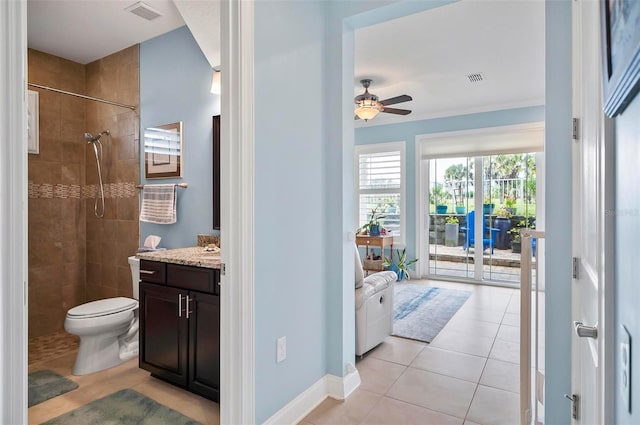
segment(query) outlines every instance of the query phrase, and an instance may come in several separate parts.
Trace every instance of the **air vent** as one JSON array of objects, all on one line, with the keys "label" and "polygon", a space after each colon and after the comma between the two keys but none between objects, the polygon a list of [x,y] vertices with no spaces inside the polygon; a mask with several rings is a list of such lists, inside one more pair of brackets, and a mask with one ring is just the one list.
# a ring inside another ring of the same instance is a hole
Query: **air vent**
[{"label": "air vent", "polygon": [[125,10],[132,13],[137,15],[145,19],[150,21],[162,15],[160,12],[153,8],[143,2],[138,2],[126,8]]},{"label": "air vent", "polygon": [[467,75],[469,82],[474,83],[482,82],[484,79],[483,74],[481,73],[473,73]]}]

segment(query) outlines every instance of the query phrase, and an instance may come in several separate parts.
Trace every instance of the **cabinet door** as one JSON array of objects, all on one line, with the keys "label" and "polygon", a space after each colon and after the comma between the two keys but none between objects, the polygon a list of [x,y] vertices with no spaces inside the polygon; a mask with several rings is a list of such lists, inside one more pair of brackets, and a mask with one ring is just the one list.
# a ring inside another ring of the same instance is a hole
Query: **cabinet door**
[{"label": "cabinet door", "polygon": [[[188,322],[183,311],[179,316],[179,307],[184,307],[187,292],[172,288],[141,282],[140,287],[140,351],[139,364],[141,368],[149,371],[155,376],[185,387],[187,385]],[[179,306],[179,293],[183,297],[182,306]]]},{"label": "cabinet door", "polygon": [[220,335],[220,303],[219,296],[194,292],[190,292],[189,337],[189,361],[190,365],[189,378],[189,387],[192,391],[215,401],[219,402],[220,362],[220,349],[219,345]]}]

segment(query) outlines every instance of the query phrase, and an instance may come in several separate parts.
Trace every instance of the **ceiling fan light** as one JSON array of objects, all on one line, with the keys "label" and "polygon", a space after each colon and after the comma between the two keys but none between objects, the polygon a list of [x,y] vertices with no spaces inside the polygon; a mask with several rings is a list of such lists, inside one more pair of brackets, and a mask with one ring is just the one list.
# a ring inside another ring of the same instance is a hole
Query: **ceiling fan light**
[{"label": "ceiling fan light", "polygon": [[360,119],[367,121],[375,117],[380,111],[380,106],[378,102],[371,99],[365,99],[357,102],[357,106],[354,112]]},{"label": "ceiling fan light", "polygon": [[359,118],[365,120],[363,121],[368,121],[368,120],[373,118],[377,115],[379,111],[377,109],[369,107],[366,107],[362,106],[364,107],[359,107],[355,109],[355,113]]}]

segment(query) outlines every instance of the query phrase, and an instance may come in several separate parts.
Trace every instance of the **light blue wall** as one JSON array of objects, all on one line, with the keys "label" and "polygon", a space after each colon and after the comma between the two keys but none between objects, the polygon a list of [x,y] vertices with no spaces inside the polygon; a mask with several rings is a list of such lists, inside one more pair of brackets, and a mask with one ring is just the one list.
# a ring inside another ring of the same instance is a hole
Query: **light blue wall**
[{"label": "light blue wall", "polygon": [[[416,258],[418,249],[416,237],[416,203],[420,200],[415,197],[416,174],[416,159],[415,136],[423,134],[456,131],[510,125],[544,121],[544,106],[504,110],[434,119],[415,121],[399,124],[360,127],[355,130],[355,144],[360,145],[404,141],[406,145],[406,221],[406,242],[408,258]],[[421,259],[422,262],[428,259]]]},{"label": "light blue wall", "polygon": [[[263,422],[325,374],[345,376],[348,363],[354,362],[353,261],[350,234],[355,230],[353,184],[353,28],[369,25],[406,14],[439,6],[448,1],[364,1],[257,1],[255,13],[255,95],[256,153],[255,159],[256,275],[256,421]],[[559,202],[564,223],[570,222],[571,206],[570,106],[571,96],[570,13],[570,1],[548,1],[547,22],[547,108],[545,112],[547,155],[558,155],[552,162],[556,169],[548,173],[547,197]],[[568,423],[568,406],[558,394],[569,389],[569,335],[561,325],[562,330],[547,329],[547,367],[555,372],[547,376],[547,423]],[[570,229],[565,226],[557,230],[557,247],[548,248],[547,282],[554,282],[552,308],[548,310],[548,324],[570,323],[570,270]],[[279,364],[275,362],[276,337],[287,335],[288,359]],[[558,261],[548,260],[556,254]]]},{"label": "light blue wall", "polygon": [[[255,372],[256,420],[260,424],[326,374],[328,281],[327,271],[332,265],[326,261],[327,247],[324,234],[332,231],[326,224],[326,206],[324,197],[325,171],[325,134],[323,119],[325,105],[328,100],[325,96],[325,16],[327,3],[323,1],[290,2],[274,1],[256,1],[255,6],[255,324],[256,345]],[[287,360],[276,364],[276,338],[287,337]]]},{"label": "light blue wall", "polygon": [[195,246],[197,234],[212,234],[212,116],[220,113],[220,97],[210,93],[212,69],[186,26],[140,44],[140,121],[141,135],[146,127],[183,121],[183,179],[144,179],[144,153],[141,140],[141,184],[185,182],[189,185],[187,189],[178,189],[177,223],[169,225],[160,225],[141,222],[140,234],[141,245],[147,235],[154,234],[162,237],[161,246],[171,248]]},{"label": "light blue wall", "polygon": [[[640,285],[638,281],[638,235],[640,235],[640,188],[637,183],[637,172],[640,161],[640,95],[635,99],[619,117],[615,119],[616,135],[616,176],[615,237],[616,241],[615,250],[616,259],[615,268],[615,281],[616,285],[615,304],[615,392],[614,396],[616,424],[640,424],[640,317],[638,311],[640,300]],[[633,405],[631,414],[627,411],[618,392],[621,367],[619,360],[619,345],[623,324],[631,334],[632,348],[631,382]]]},{"label": "light blue wall", "polygon": [[329,101],[324,110],[327,134],[325,146],[326,158],[326,194],[327,228],[333,230],[325,234],[328,248],[327,262],[333,266],[328,271],[329,292],[328,315],[328,341],[327,351],[328,373],[338,376],[346,375],[349,363],[354,363],[355,347],[354,293],[352,283],[354,278],[353,233],[356,228],[355,211],[353,156],[354,151],[353,102],[354,67],[354,29],[434,8],[454,1],[367,1],[343,1],[329,2],[327,76],[327,94]]},{"label": "light blue wall", "polygon": [[545,386],[545,422],[549,424],[570,423],[570,403],[562,396],[571,392],[571,340],[572,324],[571,319],[572,247],[571,243],[572,203],[572,81],[571,69],[572,65],[571,43],[572,35],[571,0],[546,0],[545,81],[546,102],[545,115],[545,148],[546,170],[545,182],[546,252],[545,259],[546,305]]}]

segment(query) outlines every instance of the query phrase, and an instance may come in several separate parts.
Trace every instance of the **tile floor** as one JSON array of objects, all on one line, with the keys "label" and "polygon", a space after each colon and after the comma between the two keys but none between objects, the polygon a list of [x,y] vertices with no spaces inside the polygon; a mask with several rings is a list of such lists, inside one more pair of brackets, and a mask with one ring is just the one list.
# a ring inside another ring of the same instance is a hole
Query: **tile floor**
[{"label": "tile floor", "polygon": [[363,383],[346,401],[327,399],[301,421],[300,425],[412,424],[509,425],[519,423],[519,291],[515,289],[435,281],[411,281],[433,286],[470,290],[472,295],[430,344],[394,337],[390,337],[358,361],[356,366]]},{"label": "tile floor", "polygon": [[[516,289],[446,282],[417,280],[413,283],[473,291],[472,295],[430,344],[393,337],[388,338],[356,363],[363,383],[346,401],[327,399],[302,420],[299,425],[411,424],[508,425],[518,423],[519,383],[518,349],[519,293]],[[46,344],[30,341],[29,371],[51,369],[79,383],[81,388],[29,408],[29,424],[40,423],[121,389],[131,388],[204,424],[219,424],[219,405],[151,377],[148,372],[139,369],[135,359],[114,368],[87,376],[72,376],[71,372],[77,349],[74,340],[54,338]]]},{"label": "tile floor", "polygon": [[50,369],[78,383],[79,388],[34,406],[28,409],[28,416],[29,424],[39,424],[95,400],[122,389],[130,388],[203,424],[210,425],[219,425],[219,405],[216,403],[151,377],[149,372],[138,368],[138,362],[137,358],[110,369],[85,376],[72,376],[71,371],[75,360],[76,350],[74,348],[56,357],[49,356],[46,360],[35,362],[29,362],[29,372],[44,369]]}]

